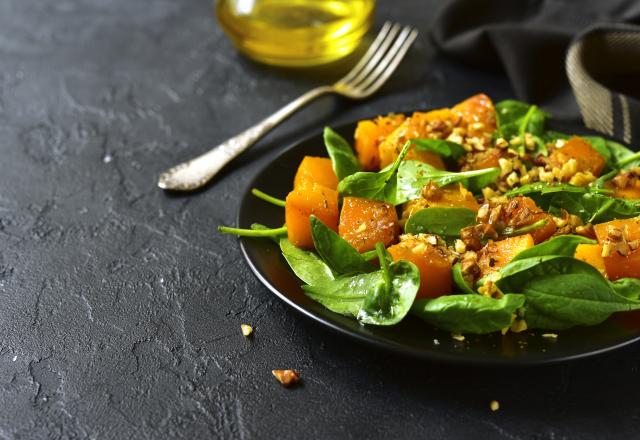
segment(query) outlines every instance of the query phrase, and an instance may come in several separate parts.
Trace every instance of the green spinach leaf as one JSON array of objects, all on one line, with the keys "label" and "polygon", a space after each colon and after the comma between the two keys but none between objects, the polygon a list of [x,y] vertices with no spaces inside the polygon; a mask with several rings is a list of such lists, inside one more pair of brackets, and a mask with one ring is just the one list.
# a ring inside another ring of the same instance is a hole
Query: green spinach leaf
[{"label": "green spinach leaf", "polygon": [[424,233],[428,233],[440,235],[444,239],[448,241],[459,237],[461,229],[475,224],[476,212],[466,208],[429,207],[420,210],[413,214],[407,221],[405,225],[405,233],[415,234]]},{"label": "green spinach leaf", "polygon": [[407,142],[393,164],[377,173],[371,172],[358,172],[348,176],[339,182],[338,191],[344,195],[383,201],[396,205],[404,202],[404,200],[399,202],[397,198],[397,171],[411,144]]},{"label": "green spinach leaf", "polygon": [[500,168],[492,168],[462,172],[453,172],[437,169],[425,163],[412,160],[408,160],[401,163],[398,171],[397,184],[397,201],[400,203],[419,198],[423,187],[432,180],[437,186],[444,186],[453,183],[460,182],[471,190],[477,192],[495,181],[500,173]]},{"label": "green spinach leaf", "polygon": [[506,294],[500,300],[476,294],[464,294],[462,295],[447,295],[432,299],[423,299],[416,301],[412,309],[412,314],[441,329],[456,333],[465,333],[484,334],[494,332],[510,326],[517,310],[525,304],[525,296],[517,294]]},{"label": "green spinach leaf", "polygon": [[375,268],[353,247],[335,232],[316,217],[312,215],[310,218],[310,223],[313,241],[317,252],[324,262],[335,272],[341,274],[349,274],[363,272],[369,272]]},{"label": "green spinach leaf", "polygon": [[367,296],[378,289],[383,288],[384,281],[381,271],[375,271],[370,273],[339,277],[333,280],[327,280],[308,285],[303,285],[302,287],[306,295],[324,306],[333,312],[357,317],[362,307]]},{"label": "green spinach leaf", "polygon": [[[522,293],[526,298],[526,311],[525,318],[529,328],[562,329],[580,325],[596,325],[608,318],[614,312],[634,310],[640,308],[640,302],[629,299],[617,293],[599,271],[587,263],[570,257],[558,256],[547,259],[531,258],[539,261],[525,270],[520,271],[497,281],[498,287],[504,292]],[[524,259],[520,263],[528,261]]]},{"label": "green spinach leaf", "polygon": [[[388,264],[387,274],[382,270],[364,274],[346,276],[312,285],[306,285],[302,286],[307,296],[319,302],[334,312],[354,316],[363,323],[377,325],[393,325],[401,321],[409,311],[419,288],[420,278],[418,268],[411,263],[404,261]],[[386,261],[386,256],[381,259]]]},{"label": "green spinach leaf", "polygon": [[331,270],[315,253],[298,248],[292,244],[285,238],[281,238],[279,242],[281,251],[285,259],[297,277],[307,284],[317,284],[333,280],[334,276]]},{"label": "green spinach leaf", "polygon": [[346,140],[329,127],[325,127],[323,135],[326,149],[331,160],[333,169],[339,180],[341,180],[348,176],[360,171],[361,171],[361,166],[352,148]]},{"label": "green spinach leaf", "polygon": [[420,275],[416,266],[412,263],[405,261],[400,261],[396,263],[389,263],[387,253],[382,244],[378,243],[377,248],[384,282],[366,296],[364,303],[357,316],[359,321],[366,324],[383,325],[393,325],[401,321],[410,310],[416,296],[420,283]]},{"label": "green spinach leaf", "polygon": [[460,262],[457,263],[452,266],[452,276],[454,284],[458,289],[461,293],[468,294],[477,294],[465,280],[462,274],[462,267]]},{"label": "green spinach leaf", "polygon": [[545,124],[549,114],[539,108],[535,105],[531,105],[527,103],[515,100],[505,100],[497,103],[496,106],[497,126],[498,134],[502,137],[508,140],[515,136],[524,136],[525,133],[530,133],[537,136],[543,136]]},{"label": "green spinach leaf", "polygon": [[624,278],[616,280],[610,283],[612,287],[618,294],[623,296],[629,299],[636,300],[640,300],[640,279],[634,278]]}]

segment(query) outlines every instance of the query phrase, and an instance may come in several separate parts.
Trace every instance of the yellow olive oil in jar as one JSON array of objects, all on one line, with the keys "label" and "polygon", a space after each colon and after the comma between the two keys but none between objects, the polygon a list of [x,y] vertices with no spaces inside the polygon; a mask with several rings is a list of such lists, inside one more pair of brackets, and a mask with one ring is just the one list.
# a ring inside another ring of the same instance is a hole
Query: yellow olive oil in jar
[{"label": "yellow olive oil in jar", "polygon": [[369,29],[373,19],[375,0],[217,0],[217,16],[220,24],[238,49],[249,57],[268,64],[288,66],[308,66],[320,64],[335,60],[352,52]]}]

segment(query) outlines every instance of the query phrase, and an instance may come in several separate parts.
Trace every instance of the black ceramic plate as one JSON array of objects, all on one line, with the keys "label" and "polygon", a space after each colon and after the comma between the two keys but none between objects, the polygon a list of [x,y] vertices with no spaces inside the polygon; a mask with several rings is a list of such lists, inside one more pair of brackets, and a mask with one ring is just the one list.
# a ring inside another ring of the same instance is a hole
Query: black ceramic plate
[{"label": "black ceramic plate", "polygon": [[[504,335],[496,334],[479,336],[468,335],[463,342],[454,341],[449,333],[438,330],[409,314],[399,325],[389,327],[363,326],[354,319],[331,312],[318,303],[305,296],[300,286],[301,282],[288,267],[276,244],[269,239],[241,238],[241,248],[251,268],[261,282],[280,298],[297,310],[331,328],[351,337],[394,351],[433,360],[483,364],[535,364],[557,362],[597,354],[629,344],[640,339],[640,315],[619,315],[598,326],[577,328],[558,332],[558,339],[544,338],[541,331],[535,331]],[[248,228],[255,222],[278,228],[284,223],[284,209],[274,206],[252,196],[249,189],[256,187],[274,196],[284,198],[291,188],[297,166],[305,155],[326,156],[321,132],[293,145],[281,153],[256,176],[243,196],[238,217],[239,227]],[[352,139],[356,123],[351,123],[335,129],[347,139]],[[555,122],[552,128],[560,131],[578,133],[586,131]]]}]

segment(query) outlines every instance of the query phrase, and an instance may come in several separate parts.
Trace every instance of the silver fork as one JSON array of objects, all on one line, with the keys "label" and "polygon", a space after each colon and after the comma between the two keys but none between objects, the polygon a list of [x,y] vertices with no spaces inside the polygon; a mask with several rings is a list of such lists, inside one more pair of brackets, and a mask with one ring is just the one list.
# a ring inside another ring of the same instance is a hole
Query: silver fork
[{"label": "silver fork", "polygon": [[161,189],[180,191],[190,191],[200,188],[216,175],[224,166],[271,130],[298,110],[318,97],[328,93],[336,93],[352,99],[364,99],[376,92],[388,79],[395,70],[419,33],[412,27],[386,22],[364,56],[348,74],[332,85],[318,87],[304,94],[262,121],[198,157],[173,167],[160,175],[158,185]]}]

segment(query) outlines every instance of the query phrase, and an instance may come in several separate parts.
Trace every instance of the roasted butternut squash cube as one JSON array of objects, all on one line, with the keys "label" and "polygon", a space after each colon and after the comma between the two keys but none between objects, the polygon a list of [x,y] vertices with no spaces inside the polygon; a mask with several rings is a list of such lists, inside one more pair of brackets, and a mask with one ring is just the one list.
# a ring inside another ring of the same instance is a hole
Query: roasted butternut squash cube
[{"label": "roasted butternut squash cube", "polygon": [[396,241],[400,232],[400,227],[394,205],[383,202],[354,197],[344,197],[339,226],[339,235],[360,252],[373,250],[377,242],[382,242],[386,247]]},{"label": "roasted butternut squash cube", "polygon": [[480,267],[481,277],[483,277],[499,270],[511,261],[519,253],[534,246],[534,242],[533,237],[529,234],[506,238],[499,241],[489,241],[478,253],[478,266]]},{"label": "roasted butternut squash cube", "polygon": [[529,232],[536,244],[540,243],[550,238],[556,232],[557,228],[552,216],[545,212],[537,206],[534,200],[528,197],[518,196],[511,199],[503,206],[502,215],[502,219],[505,225],[515,228],[522,228],[544,220],[544,224],[537,228]]},{"label": "roasted butternut squash cube", "polygon": [[[605,158],[594,149],[588,141],[581,137],[577,136],[573,136],[560,147],[553,147],[546,161],[551,167],[560,169],[572,159],[576,161],[576,167],[575,172],[590,172],[595,176],[599,176],[605,165]],[[569,181],[573,173],[568,173],[562,180]]]},{"label": "roasted butternut squash cube", "polygon": [[332,163],[330,159],[326,158],[309,156],[305,156],[299,166],[294,179],[294,189],[308,183],[316,183],[331,189],[336,190],[338,183],[338,179],[332,167]]},{"label": "roasted butternut squash cube", "polygon": [[391,114],[387,116],[380,116],[371,120],[365,120],[359,121],[354,135],[355,141],[355,151],[362,166],[365,171],[376,171],[380,169],[380,161],[379,146],[382,141],[405,120],[406,116],[399,114]]},{"label": "roasted butternut squash cube", "polygon": [[418,199],[412,200],[408,202],[404,205],[402,219],[406,220],[414,213],[424,208],[431,207],[453,207],[466,208],[475,211],[479,210],[479,205],[472,193],[466,189],[462,184],[453,184],[438,188],[434,183],[429,183],[422,192],[423,197]]},{"label": "roasted butternut squash cube", "polygon": [[326,225],[337,232],[338,228],[339,211],[338,204],[338,193],[334,190],[315,183],[308,183],[292,190],[286,198],[285,213],[285,219],[288,232],[288,238],[291,243],[298,247],[308,249],[313,249],[314,245],[311,233],[309,217],[313,214]]},{"label": "roasted butternut squash cube", "polygon": [[[449,109],[442,109],[428,112],[416,112],[406,119],[391,133],[386,138],[379,146],[380,163],[380,167],[384,168],[395,161],[407,141],[412,139],[429,138],[433,138],[444,139],[450,134],[455,120],[453,115]],[[444,169],[445,165],[441,157],[437,153],[419,151],[413,146],[409,150],[404,160],[415,160],[427,163],[439,169]]]},{"label": "roasted butternut squash cube", "polygon": [[482,152],[469,153],[464,156],[461,169],[463,171],[477,170],[491,168],[495,168],[500,166],[499,160],[503,157],[505,153],[503,149],[495,148],[490,148]]},{"label": "roasted butternut squash cube", "polygon": [[490,98],[484,94],[477,94],[463,101],[452,108],[452,113],[461,120],[456,125],[466,128],[466,132],[467,137],[476,137],[489,141],[496,128],[496,114],[494,105]]},{"label": "roasted butternut squash cube", "polygon": [[444,253],[434,246],[427,242],[425,238],[421,238],[417,236],[412,236],[387,249],[394,261],[405,260],[410,262],[416,265],[420,273],[420,287],[415,299],[426,298],[432,298],[444,295],[451,294],[453,290],[452,283],[451,265]]},{"label": "roasted butternut squash cube", "polygon": [[[609,279],[614,280],[621,278],[640,278],[640,248],[633,249],[640,239],[640,217],[635,218],[616,220],[596,225],[594,227],[598,240],[603,247],[604,263]],[[607,246],[611,243],[615,243],[619,237],[615,237],[618,232],[622,233],[622,239],[628,246],[622,246],[626,255],[621,254],[614,246]]]},{"label": "roasted butternut squash cube", "polygon": [[579,244],[576,249],[575,254],[575,258],[583,261],[591,265],[600,271],[604,275],[606,275],[606,270],[604,260],[602,256],[602,246],[599,244]]}]

